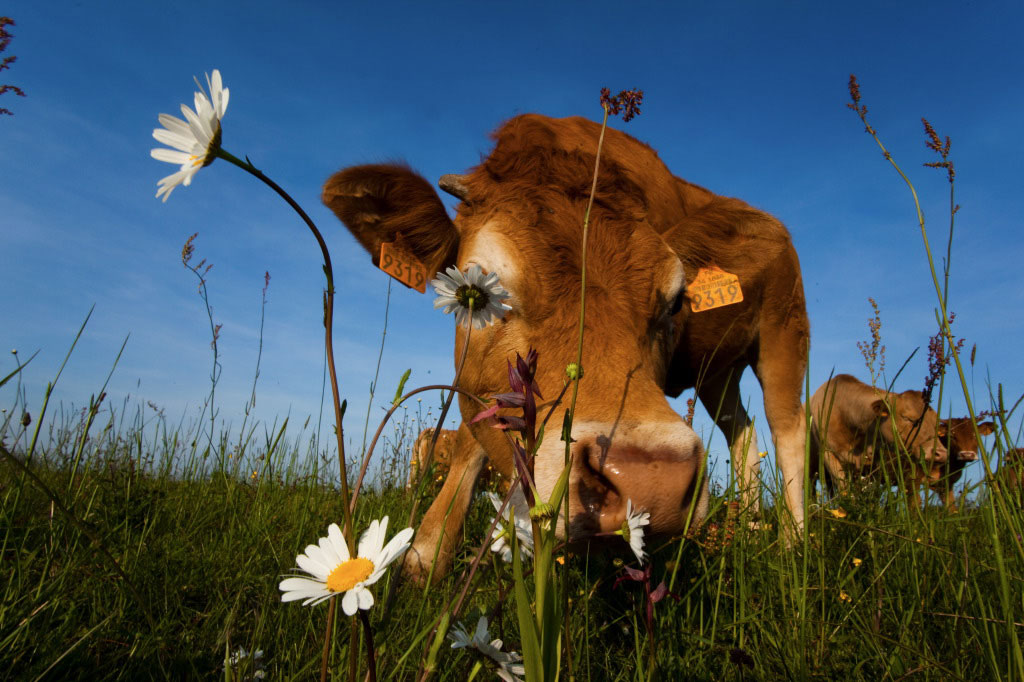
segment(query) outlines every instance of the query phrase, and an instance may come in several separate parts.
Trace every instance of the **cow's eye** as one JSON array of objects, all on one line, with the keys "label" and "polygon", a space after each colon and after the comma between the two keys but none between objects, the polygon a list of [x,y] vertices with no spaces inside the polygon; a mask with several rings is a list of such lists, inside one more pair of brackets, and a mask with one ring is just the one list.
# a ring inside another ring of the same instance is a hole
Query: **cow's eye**
[{"label": "cow's eye", "polygon": [[671,303],[669,310],[669,315],[673,316],[679,312],[682,309],[684,296],[684,291],[680,290],[674,298]]}]

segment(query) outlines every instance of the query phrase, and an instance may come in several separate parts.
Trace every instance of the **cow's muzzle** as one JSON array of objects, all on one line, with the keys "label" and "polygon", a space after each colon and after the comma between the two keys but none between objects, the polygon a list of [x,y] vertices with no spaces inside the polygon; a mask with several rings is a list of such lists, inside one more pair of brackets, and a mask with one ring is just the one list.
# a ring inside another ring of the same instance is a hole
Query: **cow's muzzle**
[{"label": "cow's muzzle", "polygon": [[[703,448],[694,433],[681,430],[667,437],[637,438],[636,430],[624,437],[610,437],[605,434],[592,432],[581,437],[574,445],[574,461],[578,463],[577,474],[572,480],[579,507],[574,519],[576,526],[595,532],[613,532],[621,527],[626,518],[627,501],[631,501],[633,509],[649,513],[651,533],[677,533],[683,530],[691,514],[691,507],[705,481]],[[698,522],[700,518],[691,518],[690,522]],[[667,429],[675,432],[674,424]],[[641,433],[651,427],[641,427]]]}]

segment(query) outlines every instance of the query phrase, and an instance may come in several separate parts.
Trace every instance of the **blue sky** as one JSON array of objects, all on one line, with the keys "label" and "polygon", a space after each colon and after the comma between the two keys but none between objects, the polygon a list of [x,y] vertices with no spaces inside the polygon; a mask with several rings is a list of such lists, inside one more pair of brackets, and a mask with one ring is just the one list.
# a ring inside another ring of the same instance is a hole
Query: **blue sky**
[{"label": "blue sky", "polygon": [[[970,382],[979,394],[1001,382],[1011,403],[1024,389],[1018,348],[1023,335],[1021,286],[1024,144],[1021,134],[1024,5],[1017,3],[632,2],[402,3],[81,3],[14,0],[2,10],[17,22],[7,54],[19,59],[0,79],[23,88],[28,97],[0,99],[15,115],[0,118],[0,345],[40,354],[24,374],[30,407],[36,408],[90,306],[96,309],[54,397],[81,406],[100,388],[126,335],[130,340],[107,390],[115,406],[125,397],[159,404],[173,420],[194,414],[209,390],[209,331],[193,275],[183,269],[178,254],[189,235],[198,231],[196,256],[215,264],[207,279],[224,363],[217,396],[223,418],[237,427],[254,378],[263,272],[271,272],[256,415],[267,423],[291,413],[294,422],[319,412],[322,369],[319,250],[289,208],[252,178],[222,161],[211,165],[164,204],[154,198],[157,180],[173,170],[149,157],[157,114],[191,101],[194,76],[219,67],[232,96],[223,127],[225,148],[254,162],[295,196],[325,233],[338,275],[336,348],[343,393],[350,403],[347,433],[359,440],[381,337],[387,279],[318,199],[322,182],[335,170],[353,164],[403,159],[430,179],[475,165],[489,149],[488,132],[517,112],[599,117],[598,90],[639,87],[646,92],[642,116],[619,127],[652,145],[676,175],[771,212],[788,225],[801,258],[812,328],[811,387],[816,388],[833,371],[868,376],[855,343],[868,337],[869,295],[879,301],[890,374],[918,347],[896,387],[920,388],[926,373],[926,346],[934,327],[935,298],[910,195],[846,105],[848,76],[856,72],[874,125],[918,188],[936,254],[945,252],[949,187],[942,173],[920,166],[933,158],[925,147],[920,116],[952,138],[960,211],[954,236],[950,308],[958,313],[953,331],[979,347]],[[401,372],[412,367],[410,387],[452,379],[452,320],[432,310],[430,298],[394,285],[378,397],[389,401]],[[767,443],[756,380],[748,372],[743,385]],[[943,412],[964,413],[963,398],[949,390]],[[699,412],[695,427],[708,439],[711,422]],[[722,437],[714,434],[711,456],[724,460]],[[3,353],[0,375],[13,368],[13,357]],[[12,403],[10,388],[0,390],[0,403]]]}]

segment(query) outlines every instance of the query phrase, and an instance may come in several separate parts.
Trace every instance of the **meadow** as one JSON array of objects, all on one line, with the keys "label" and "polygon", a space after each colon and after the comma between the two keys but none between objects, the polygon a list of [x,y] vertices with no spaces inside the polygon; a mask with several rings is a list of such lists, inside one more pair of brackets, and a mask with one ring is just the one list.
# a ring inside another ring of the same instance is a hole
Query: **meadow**
[{"label": "meadow", "polygon": [[[326,606],[307,608],[281,602],[277,584],[303,546],[324,533],[326,522],[341,518],[343,501],[309,434],[283,426],[263,431],[239,445],[225,432],[210,451],[196,426],[186,429],[141,406],[129,415],[111,409],[87,435],[82,413],[66,413],[52,430],[52,445],[34,454],[30,476],[11,466],[0,468],[5,576],[0,613],[0,669],[8,680],[257,679],[253,657],[229,663],[239,649],[263,652],[258,664],[266,679],[313,679],[319,671]],[[1016,677],[1019,622],[1024,562],[1014,530],[1024,520],[1016,507],[1004,518],[990,492],[982,490],[956,515],[936,506],[910,511],[900,496],[879,485],[865,485],[827,506],[811,503],[807,532],[792,549],[780,541],[774,504],[763,511],[768,527],[752,530],[729,514],[726,491],[715,491],[711,520],[691,536],[650,545],[655,581],[666,580],[674,595],[654,606],[654,640],[645,632],[643,591],[630,581],[613,587],[627,553],[622,546],[575,547],[559,571],[568,571],[572,678],[584,680],[648,680],[651,647],[660,679],[1000,679]],[[379,679],[418,679],[436,617],[450,605],[494,510],[479,498],[471,509],[454,572],[430,590],[400,580],[394,571],[377,586],[373,619]],[[396,521],[407,517],[414,493],[405,489],[409,446],[421,423],[414,414],[396,425],[373,490],[363,495],[354,521],[359,528],[387,513]],[[484,612],[508,649],[519,649],[508,565],[488,559],[481,567],[460,621],[472,624]],[[442,646],[435,679],[467,680],[475,658]],[[344,678],[347,642],[343,620],[335,620],[331,679]],[[31,436],[9,418],[2,433],[6,444]]]},{"label": "meadow", "polygon": [[[172,421],[154,405],[108,405],[101,390],[84,408],[25,405],[18,366],[0,381],[16,388],[0,419],[0,443],[4,585],[0,605],[0,677],[13,680],[266,679],[489,679],[501,672],[482,647],[452,648],[444,637],[458,624],[471,633],[480,615],[486,616],[494,648],[523,653],[526,679],[632,680],[673,679],[1021,679],[1024,669],[1019,630],[1024,624],[1024,515],[997,470],[1015,446],[1012,404],[998,390],[981,400],[965,394],[975,416],[983,405],[999,426],[991,445],[981,448],[983,480],[966,491],[957,514],[934,504],[914,509],[889,481],[863,481],[828,499],[808,486],[806,524],[793,536],[777,480],[765,473],[759,522],[738,506],[734,481],[712,481],[711,513],[704,523],[677,537],[649,539],[649,572],[639,572],[622,538],[557,545],[542,513],[534,518],[535,562],[505,564],[487,550],[494,509],[479,496],[472,504],[452,571],[428,588],[402,579],[398,561],[372,588],[374,605],[359,612],[361,624],[341,615],[337,599],[309,607],[283,602],[279,581],[292,573],[298,556],[335,522],[360,532],[385,515],[391,519],[389,536],[415,521],[440,484],[429,466],[421,487],[407,488],[410,448],[421,429],[438,423],[432,413],[400,407],[403,386],[396,391],[396,413],[376,451],[374,472],[351,511],[349,482],[356,480],[363,451],[337,435],[321,441],[312,425],[245,423],[235,432],[214,419],[217,331],[212,322],[214,383],[203,414]],[[939,395],[964,376],[940,277],[932,263],[938,299],[940,354],[935,369]],[[202,141],[206,153],[236,164],[288,197],[253,166],[219,150],[219,116],[215,134]],[[327,346],[331,346],[333,278],[325,249]],[[940,139],[932,134],[939,169],[953,173]],[[532,423],[520,444],[525,455],[536,447]],[[852,80],[853,107],[870,130]],[[336,420],[346,411],[334,387]],[[503,493],[495,477],[487,485]]]}]

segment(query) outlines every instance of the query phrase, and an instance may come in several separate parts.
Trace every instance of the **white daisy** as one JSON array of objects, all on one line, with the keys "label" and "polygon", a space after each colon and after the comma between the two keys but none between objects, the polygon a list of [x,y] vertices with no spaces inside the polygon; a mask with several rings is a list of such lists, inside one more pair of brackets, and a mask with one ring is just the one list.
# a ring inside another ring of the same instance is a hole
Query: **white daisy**
[{"label": "white daisy", "polygon": [[[264,680],[266,676],[265,666],[263,662],[263,649],[258,649],[253,652],[249,652],[243,647],[239,647],[231,656],[225,668],[232,671],[232,678],[246,680]],[[240,677],[238,673],[244,668],[252,668],[251,673]]]},{"label": "white daisy", "polygon": [[[507,531],[504,526],[508,524],[510,519],[510,509],[514,509],[515,515],[513,521],[515,532],[518,538],[521,558],[526,559],[531,558],[533,551],[533,538],[532,525],[529,515],[527,502],[521,488],[517,487],[509,503],[502,513],[503,523],[499,523],[492,534],[491,550],[500,554],[503,561],[510,564],[512,557],[511,543],[507,538]],[[501,508],[503,499],[494,493],[488,491],[484,493],[491,502],[497,512]],[[494,517],[490,517],[489,524],[494,523]]]},{"label": "white daisy", "polygon": [[358,609],[367,610],[373,606],[374,599],[367,587],[375,583],[383,576],[388,565],[401,555],[410,545],[414,529],[406,528],[396,535],[384,546],[388,519],[386,515],[381,521],[374,520],[360,538],[356,557],[351,557],[344,537],[337,524],[330,524],[327,537],[319,538],[319,545],[310,545],[296,559],[299,569],[313,577],[290,577],[281,581],[278,588],[283,592],[282,602],[304,599],[303,605],[317,604],[344,592],[342,608],[346,615],[352,616]]},{"label": "white daisy", "polygon": [[627,499],[627,512],[626,519],[623,523],[621,528],[615,533],[623,536],[640,563],[642,565],[647,554],[643,551],[644,543],[643,539],[644,533],[642,526],[650,524],[650,514],[646,512],[642,512],[633,509],[631,500]]},{"label": "white daisy", "polygon": [[157,195],[166,201],[173,189],[181,184],[189,185],[194,174],[201,168],[213,162],[216,150],[221,144],[221,120],[225,113],[229,98],[229,90],[223,86],[219,70],[214,69],[212,75],[207,75],[208,96],[199,83],[200,90],[194,95],[195,111],[182,104],[181,109],[186,121],[167,114],[161,114],[157,117],[163,128],[154,129],[153,136],[156,140],[174,149],[156,148],[151,150],[151,156],[158,160],[179,165],[178,171],[160,180]]},{"label": "white daisy", "polygon": [[437,294],[434,304],[435,309],[443,307],[446,314],[455,311],[457,324],[467,327],[470,319],[475,329],[480,329],[502,318],[511,307],[502,301],[511,295],[500,285],[498,275],[494,272],[484,275],[480,266],[472,263],[465,274],[455,267],[446,268],[447,274],[438,272],[437,277],[431,283]]},{"label": "white daisy", "polygon": [[496,672],[499,677],[506,682],[521,682],[518,675],[525,675],[525,667],[519,662],[523,659],[516,651],[502,652],[501,648],[503,644],[502,639],[495,639],[488,642],[488,625],[486,617],[480,616],[475,631],[472,636],[458,623],[447,636],[452,641],[451,648],[471,648],[480,652],[498,665]]}]

